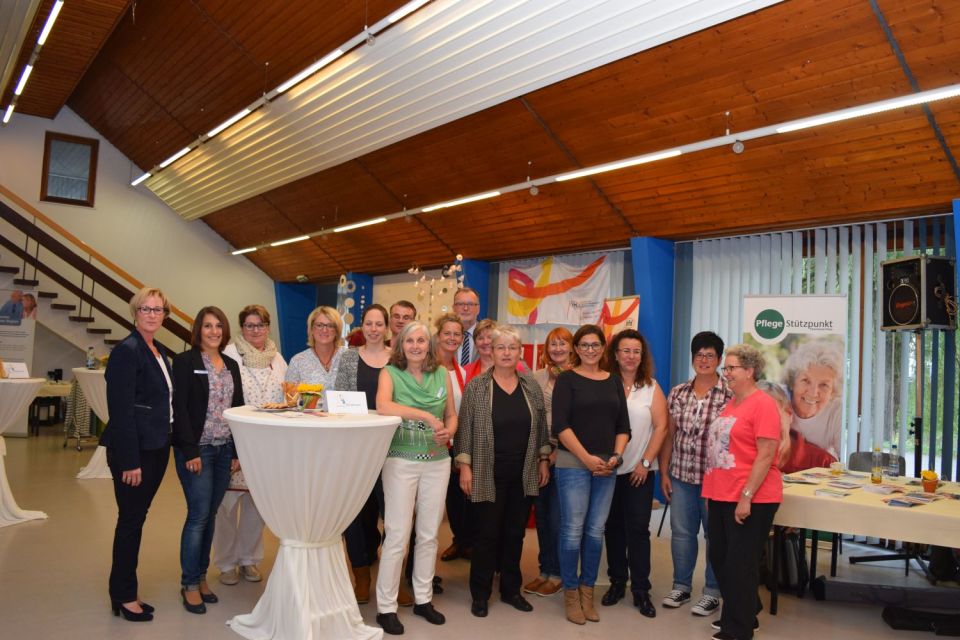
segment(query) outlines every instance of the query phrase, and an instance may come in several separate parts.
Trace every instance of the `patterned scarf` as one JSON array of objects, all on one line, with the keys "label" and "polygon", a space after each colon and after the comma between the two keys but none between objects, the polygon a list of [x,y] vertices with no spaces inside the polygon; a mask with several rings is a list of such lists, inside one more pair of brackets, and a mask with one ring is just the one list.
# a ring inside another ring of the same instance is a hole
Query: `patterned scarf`
[{"label": "patterned scarf", "polygon": [[235,336],[234,343],[241,358],[243,366],[255,369],[261,369],[270,367],[277,353],[277,348],[275,343],[271,339],[267,338],[266,344],[264,350],[258,350],[241,336]]}]

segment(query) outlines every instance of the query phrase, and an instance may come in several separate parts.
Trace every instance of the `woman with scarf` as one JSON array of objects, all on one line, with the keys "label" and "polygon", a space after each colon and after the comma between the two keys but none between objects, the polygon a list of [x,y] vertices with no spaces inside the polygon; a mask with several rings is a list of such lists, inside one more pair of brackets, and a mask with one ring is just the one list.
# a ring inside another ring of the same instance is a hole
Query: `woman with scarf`
[{"label": "woman with scarf", "polygon": [[[263,579],[256,565],[264,558],[262,537],[264,522],[244,482],[242,469],[232,474],[230,484],[216,516],[214,544],[214,562],[220,570],[220,582],[226,585],[235,585],[242,578],[250,582],[259,582]],[[223,353],[240,364],[241,381],[245,402],[255,406],[283,401],[283,382],[287,366],[274,341],[269,338],[270,314],[262,305],[247,305],[238,315],[242,335],[226,346]]]}]

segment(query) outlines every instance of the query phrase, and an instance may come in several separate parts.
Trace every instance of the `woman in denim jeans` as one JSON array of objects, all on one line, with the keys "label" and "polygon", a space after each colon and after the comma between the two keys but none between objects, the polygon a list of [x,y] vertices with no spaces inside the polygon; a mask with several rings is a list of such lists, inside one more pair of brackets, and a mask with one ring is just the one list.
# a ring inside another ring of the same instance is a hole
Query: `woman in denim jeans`
[{"label": "woman in denim jeans", "polygon": [[592,601],[597,576],[603,541],[603,534],[615,487],[614,471],[622,462],[622,455],[630,436],[630,427],[625,394],[619,379],[603,369],[605,337],[597,325],[583,325],[574,336],[574,369],[559,374],[554,390],[552,404],[552,430],[559,443],[556,472],[560,509],[560,565],[567,619],[576,624],[585,624],[585,620],[600,621]]},{"label": "woman in denim jeans", "polygon": [[199,614],[206,613],[205,603],[214,603],[219,600],[206,583],[206,571],[209,564],[216,514],[228,486],[231,473],[239,468],[230,428],[223,417],[224,409],[244,404],[239,367],[235,360],[221,354],[230,339],[229,322],[221,310],[213,306],[201,309],[194,322],[190,349],[173,358],[174,408],[173,442],[176,469],[187,501],[187,515],[181,538],[181,595],[184,607],[188,612]]}]

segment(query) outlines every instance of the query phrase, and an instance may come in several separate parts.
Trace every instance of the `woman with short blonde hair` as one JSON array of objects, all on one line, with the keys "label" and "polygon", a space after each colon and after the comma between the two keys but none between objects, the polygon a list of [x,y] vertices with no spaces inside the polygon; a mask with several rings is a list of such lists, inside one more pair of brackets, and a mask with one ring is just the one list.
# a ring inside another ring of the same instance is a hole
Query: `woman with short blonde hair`
[{"label": "woman with short blonde hair", "polygon": [[342,354],[346,349],[343,344],[342,331],[343,324],[340,315],[334,308],[327,306],[319,306],[310,313],[307,323],[307,342],[309,348],[293,356],[289,364],[285,378],[286,382],[295,383],[321,384],[327,390],[335,389],[337,375]]}]

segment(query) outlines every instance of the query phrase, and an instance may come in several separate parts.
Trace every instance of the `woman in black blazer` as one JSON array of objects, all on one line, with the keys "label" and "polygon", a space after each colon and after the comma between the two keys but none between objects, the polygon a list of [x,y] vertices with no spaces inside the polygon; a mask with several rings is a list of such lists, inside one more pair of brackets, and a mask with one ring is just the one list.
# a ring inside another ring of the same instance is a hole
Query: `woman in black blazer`
[{"label": "woman in black blazer", "polygon": [[205,603],[214,603],[219,600],[208,587],[205,575],[208,568],[216,514],[228,486],[231,473],[239,467],[230,429],[223,417],[223,410],[244,404],[239,367],[235,361],[221,353],[230,340],[229,322],[220,308],[209,306],[200,310],[194,322],[190,350],[176,356],[173,361],[174,399],[174,417],[173,440],[176,469],[186,498],[188,511],[181,538],[181,594],[184,607],[188,612],[201,614],[206,612]]},{"label": "woman in black blazer", "polygon": [[143,527],[148,510],[163,478],[168,463],[172,414],[171,404],[172,390],[171,373],[166,350],[152,339],[169,312],[169,304],[161,289],[144,287],[130,300],[130,312],[136,329],[113,349],[106,368],[107,398],[110,419],[100,441],[107,450],[107,459],[113,478],[118,515],[113,546],[109,590],[114,614],[130,621],[152,621],[154,608],[139,599],[136,571]]}]

